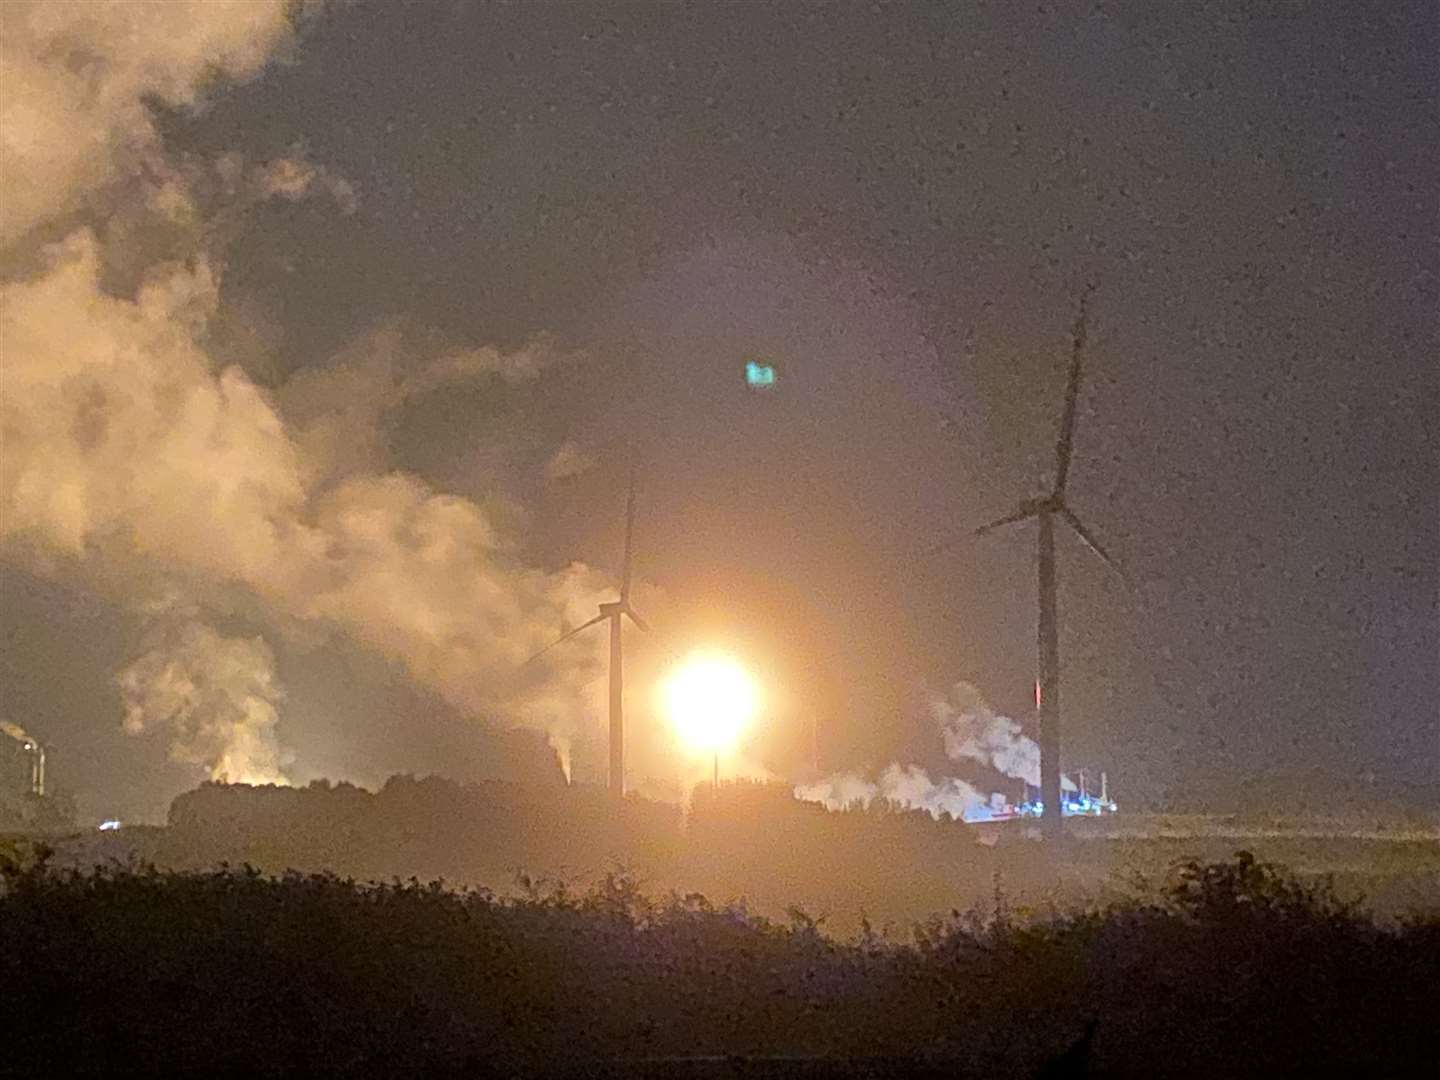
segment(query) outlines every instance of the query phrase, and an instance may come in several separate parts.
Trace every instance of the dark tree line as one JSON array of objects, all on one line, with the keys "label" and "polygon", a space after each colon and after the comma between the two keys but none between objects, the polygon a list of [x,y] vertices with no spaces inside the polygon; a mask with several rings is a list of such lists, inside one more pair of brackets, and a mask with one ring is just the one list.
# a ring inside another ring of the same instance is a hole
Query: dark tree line
[{"label": "dark tree line", "polygon": [[[508,893],[522,878],[565,881],[583,889],[618,867],[634,875],[651,891],[701,892],[721,903],[742,899],[754,910],[778,917],[800,905],[841,936],[855,933],[863,916],[875,927],[901,933],[932,912],[1004,902],[1021,911],[1107,900],[1122,875],[1136,870],[1157,877],[1172,863],[1186,858],[1223,859],[1240,845],[1230,840],[1086,839],[1084,829],[1058,858],[1050,858],[1013,825],[984,830],[883,803],[836,813],[796,799],[788,785],[736,782],[698,788],[688,808],[630,797],[618,808],[598,787],[490,782],[468,783],[398,776],[373,793],[350,785],[318,782],[304,788],[205,785],[174,800],[168,829],[113,833],[114,847],[89,842],[73,857],[73,866],[129,848],[162,868],[195,870],[248,863],[264,871],[330,872],[359,880],[436,879]],[[1408,910],[1435,897],[1440,864],[1432,839],[1263,841],[1263,854],[1305,875],[1338,868],[1345,895],[1380,894],[1385,910]]]}]

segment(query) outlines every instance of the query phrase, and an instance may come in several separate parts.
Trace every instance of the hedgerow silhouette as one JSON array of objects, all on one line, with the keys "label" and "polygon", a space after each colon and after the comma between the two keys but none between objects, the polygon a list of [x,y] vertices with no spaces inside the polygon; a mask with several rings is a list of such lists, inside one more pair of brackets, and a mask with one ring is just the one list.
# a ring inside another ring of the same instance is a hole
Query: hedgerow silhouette
[{"label": "hedgerow silhouette", "polygon": [[0,978],[7,989],[7,1069],[52,1075],[80,1071],[311,1073],[463,1072],[467,1075],[695,1075],[675,1059],[724,1054],[753,1062],[752,1075],[787,1075],[773,1060],[821,1059],[839,1075],[858,1075],[865,1062],[948,1075],[1029,1076],[1093,1032],[1083,1049],[1096,1075],[1257,1076],[1305,1072],[1392,1075],[1431,1061],[1434,1004],[1440,997],[1440,923],[1433,919],[1382,928],[1320,884],[1304,884],[1244,852],[1221,864],[1180,864],[1163,890],[1147,898],[1028,919],[1001,909],[933,918],[904,941],[869,933],[839,941],[804,911],[781,923],[695,895],[649,896],[633,875],[616,871],[587,891],[531,879],[514,897],[417,881],[365,884],[331,874],[265,874],[250,866],[194,873],[119,866],[85,873],[16,860],[5,863],[0,909]]}]

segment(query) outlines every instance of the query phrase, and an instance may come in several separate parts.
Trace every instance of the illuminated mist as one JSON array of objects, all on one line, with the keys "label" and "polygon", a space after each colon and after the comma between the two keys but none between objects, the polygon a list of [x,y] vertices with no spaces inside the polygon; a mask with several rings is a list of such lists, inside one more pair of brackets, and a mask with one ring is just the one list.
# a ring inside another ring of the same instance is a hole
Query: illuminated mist
[{"label": "illuminated mist", "polygon": [[[925,705],[937,728],[947,757],[952,761],[972,760],[992,769],[1000,776],[1036,787],[1040,784],[1039,744],[1024,734],[1018,721],[994,712],[974,685],[958,681],[947,696],[930,691]],[[991,795],[954,776],[933,778],[922,766],[892,763],[872,779],[854,772],[841,772],[815,782],[797,784],[794,794],[802,800],[821,803],[834,810],[881,800],[939,815],[978,821],[990,816]],[[1070,777],[1062,776],[1062,787],[1069,792],[1077,789]]]},{"label": "illuminated mist", "polygon": [[[0,456],[0,540],[10,556],[43,576],[66,578],[128,607],[147,625],[157,607],[196,612],[185,626],[151,626],[149,643],[117,675],[129,733],[168,732],[172,756],[218,778],[279,780],[284,774],[284,705],[265,635],[298,632],[343,635],[393,662],[466,714],[545,729],[564,748],[593,717],[599,642],[579,640],[516,677],[521,660],[597,604],[604,578],[579,563],[548,573],[519,559],[516,541],[481,506],[389,469],[382,454],[349,453],[376,444],[384,411],[409,396],[488,377],[521,382],[568,358],[546,337],[510,354],[485,345],[442,350],[431,359],[407,357],[403,375],[378,366],[379,346],[362,345],[364,363],[339,369],[318,409],[314,385],[265,392],[237,367],[219,367],[207,351],[207,331],[223,312],[224,241],[267,198],[295,199],[320,193],[341,215],[355,208],[355,188],[296,157],[249,165],[231,153],[207,162],[167,160],[146,99],[181,107],[197,103],[215,77],[252,77],[292,35],[285,2],[8,7],[4,39],[4,197],[0,199],[0,239],[6,244],[0,292],[0,334],[5,342],[4,454]],[[212,628],[213,617],[239,609],[260,626],[261,635],[229,638]],[[558,446],[551,472],[571,476],[588,464],[575,447]],[[50,59],[72,52],[95,62],[66,69]]]}]

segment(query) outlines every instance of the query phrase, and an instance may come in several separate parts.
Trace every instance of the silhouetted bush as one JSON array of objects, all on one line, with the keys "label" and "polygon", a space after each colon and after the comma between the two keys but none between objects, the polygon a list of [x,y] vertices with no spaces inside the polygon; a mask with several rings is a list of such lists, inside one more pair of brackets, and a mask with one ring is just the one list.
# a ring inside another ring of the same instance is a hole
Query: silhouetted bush
[{"label": "silhouetted bush", "polygon": [[[695,896],[648,897],[631,876],[611,873],[583,893],[531,879],[515,898],[412,882],[365,886],[329,874],[267,876],[251,868],[194,873],[118,868],[82,873],[11,861],[0,897],[0,978],[7,989],[7,1068],[36,1075],[121,1068],[149,1072],[437,1072],[579,1075],[693,1075],[640,1061],[699,1055],[824,1057],[835,1075],[858,1075],[856,1061],[984,1076],[1027,1076],[1095,1024],[1091,1061],[1098,1075],[1249,1076],[1300,1073],[1390,1075],[1432,1063],[1433,1006],[1440,997],[1440,925],[1430,919],[1382,929],[1322,887],[1305,885],[1243,853],[1227,863],[1182,865],[1161,895],[1037,920],[996,911],[932,919],[904,943],[872,934],[837,941],[800,910],[785,924]],[[758,1062],[752,1075],[785,1075]]]}]

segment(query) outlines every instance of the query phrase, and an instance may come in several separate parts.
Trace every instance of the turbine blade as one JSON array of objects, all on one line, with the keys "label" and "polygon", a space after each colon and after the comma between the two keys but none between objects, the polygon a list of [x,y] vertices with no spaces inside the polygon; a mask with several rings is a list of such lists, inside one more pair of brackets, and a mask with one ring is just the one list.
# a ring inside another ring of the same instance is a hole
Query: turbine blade
[{"label": "turbine blade", "polygon": [[651,628],[648,623],[627,605],[624,609],[624,613],[638,628],[647,633],[651,633]]},{"label": "turbine blade", "polygon": [[1113,570],[1123,578],[1126,576],[1114,560],[1074,513],[1067,507],[1061,506],[1060,513],[1085,544]]},{"label": "turbine blade", "polygon": [[1087,286],[1081,296],[1079,310],[1072,334],[1072,350],[1067,387],[1057,448],[1057,468],[1055,484],[1055,494],[1062,497],[1066,487],[1073,449],[1073,438],[1082,368],[1082,357],[1087,335],[1087,308],[1089,296],[1093,286]]},{"label": "turbine blade", "polygon": [[1023,504],[1013,512],[974,530],[974,535],[978,537],[1000,527],[1026,519],[1030,517],[1038,516],[1040,510]]},{"label": "turbine blade", "polygon": [[620,600],[622,604],[627,603],[631,584],[633,548],[633,530],[635,514],[635,467],[632,459],[627,500],[625,540]]},{"label": "turbine blade", "polygon": [[603,613],[565,633],[528,658],[521,666],[527,666],[539,658],[540,656],[592,626],[604,621],[610,616]]}]

